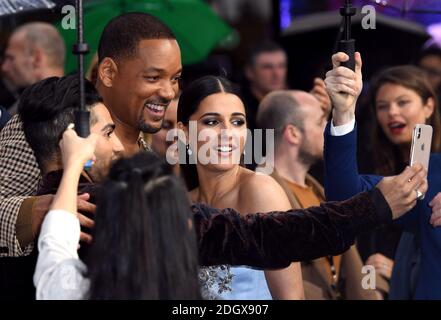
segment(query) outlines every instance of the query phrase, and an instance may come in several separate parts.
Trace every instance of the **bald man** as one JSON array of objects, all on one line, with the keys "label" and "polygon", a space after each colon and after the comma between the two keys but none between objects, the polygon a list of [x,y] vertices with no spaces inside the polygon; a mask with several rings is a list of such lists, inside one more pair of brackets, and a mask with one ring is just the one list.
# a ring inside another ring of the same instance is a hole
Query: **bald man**
[{"label": "bald man", "polygon": [[301,185],[305,185],[305,179],[310,167],[317,161],[323,158],[323,149],[324,141],[323,134],[327,118],[326,110],[322,108],[320,102],[311,94],[303,91],[287,90],[282,91],[275,91],[267,95],[260,103],[257,116],[257,120],[260,127],[266,129],[275,129],[274,138],[274,165],[279,172],[293,181],[297,181]]},{"label": "bald man", "polygon": [[[22,25],[13,31],[9,39],[1,68],[2,76],[8,87],[19,94],[25,88],[43,79],[53,76],[62,76],[64,72],[65,46],[61,36],[55,27],[50,24],[41,22],[35,22]],[[14,105],[9,111],[13,114],[17,113]]]},{"label": "bald man", "polygon": [[[312,94],[301,91],[285,91],[275,91],[267,95],[260,104],[257,119],[258,124],[264,129],[275,129],[274,136],[274,157],[267,157],[267,159],[274,159],[274,170],[272,176],[282,187],[287,195],[292,207],[298,209],[316,206],[325,201],[323,186],[307,173],[312,165],[323,158],[324,134],[328,111]],[[325,257],[311,261],[302,262],[302,274],[304,281],[305,295],[306,299],[377,299],[376,293],[372,290],[365,290],[361,287],[362,279],[362,262],[357,250],[354,246],[342,255]]]}]

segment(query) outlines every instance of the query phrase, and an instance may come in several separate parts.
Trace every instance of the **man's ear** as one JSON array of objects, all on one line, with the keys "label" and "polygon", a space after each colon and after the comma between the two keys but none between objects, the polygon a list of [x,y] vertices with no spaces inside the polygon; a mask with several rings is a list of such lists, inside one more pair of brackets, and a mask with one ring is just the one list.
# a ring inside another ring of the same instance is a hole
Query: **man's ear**
[{"label": "man's ear", "polygon": [[109,87],[109,88],[113,86],[113,83],[118,71],[118,67],[114,60],[108,57],[105,57],[101,62],[98,67],[98,77],[100,81],[104,86]]},{"label": "man's ear", "polygon": [[289,124],[284,128],[283,135],[284,140],[291,144],[298,145],[300,145],[302,137],[302,133],[301,132],[296,126]]},{"label": "man's ear", "polygon": [[38,69],[42,67],[43,61],[43,51],[41,50],[42,49],[37,47],[33,49],[31,54],[32,64],[34,68],[34,69]]}]

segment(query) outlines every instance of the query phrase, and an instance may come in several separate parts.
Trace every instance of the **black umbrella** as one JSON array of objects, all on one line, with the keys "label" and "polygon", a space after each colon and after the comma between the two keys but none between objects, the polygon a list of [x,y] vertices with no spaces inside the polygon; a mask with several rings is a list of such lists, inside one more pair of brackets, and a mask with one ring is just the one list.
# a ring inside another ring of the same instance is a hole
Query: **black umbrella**
[{"label": "black umbrella", "polygon": [[14,15],[31,11],[45,10],[54,8],[56,4],[52,1],[48,0],[2,0],[0,3],[0,16],[5,16]]},{"label": "black umbrella", "polygon": [[371,0],[370,2],[380,7],[393,10],[401,14],[403,17],[409,14],[441,14],[441,1],[437,0]]},{"label": "black umbrella", "polygon": [[[287,51],[289,56],[289,66],[290,84],[296,88],[307,89],[311,86],[314,77],[319,76],[323,77],[326,70],[330,68],[330,58],[337,48],[336,41],[341,33],[341,17],[339,12],[323,12],[296,18],[291,25],[281,34],[281,43]],[[376,16],[376,29],[370,29],[366,30],[362,28],[361,22],[364,16],[358,12],[352,19],[352,36],[356,41],[355,49],[361,52],[364,65],[363,69],[365,78],[369,78],[375,71],[386,66],[404,64],[412,62],[419,53],[423,45],[430,37],[425,28],[416,23],[398,18],[389,17],[379,13]]]}]

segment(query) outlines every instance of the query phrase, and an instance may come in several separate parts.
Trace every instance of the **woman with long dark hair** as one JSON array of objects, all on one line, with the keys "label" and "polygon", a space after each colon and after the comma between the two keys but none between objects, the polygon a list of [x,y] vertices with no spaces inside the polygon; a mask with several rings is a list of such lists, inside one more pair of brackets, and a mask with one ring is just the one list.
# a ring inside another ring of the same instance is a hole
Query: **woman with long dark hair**
[{"label": "woman with long dark hair", "polygon": [[[228,80],[220,77],[206,76],[193,82],[182,92],[178,106],[178,125],[186,134],[187,154],[190,154],[188,163],[180,165],[193,202],[205,203],[216,208],[232,208],[244,214],[255,212],[284,211],[290,209],[290,204],[282,188],[269,176],[255,173],[239,165],[245,146],[247,131],[245,108],[234,87]],[[293,263],[286,269],[260,271],[245,267],[236,267],[222,266],[217,268],[201,269],[201,277],[207,290],[209,298],[215,298],[219,294],[222,299],[302,299],[304,296],[299,263]]]},{"label": "woman with long dark hair", "polygon": [[[384,176],[395,175],[402,171],[409,162],[413,129],[416,124],[427,124],[433,126],[433,132],[431,152],[441,152],[441,122],[436,94],[433,90],[425,72],[417,67],[408,65],[388,68],[377,74],[371,82],[369,97],[369,106],[372,112],[372,122],[371,139],[373,143],[372,168],[371,172]],[[387,281],[391,280],[395,257],[400,240],[403,246],[406,241],[405,250],[407,256],[413,247],[417,252],[419,245],[413,243],[413,235],[406,232],[402,235],[402,228],[398,225],[390,225],[361,236],[358,240],[358,245],[367,264],[374,265],[378,273],[382,275]],[[417,259],[418,252],[411,259]],[[397,292],[392,292],[393,299]],[[416,265],[415,261],[410,263]]]},{"label": "woman with long dark hair", "polygon": [[60,144],[63,157],[64,174],[59,188],[42,227],[39,243],[40,253],[34,277],[34,282],[37,288],[37,299],[200,299],[200,289],[198,277],[198,255],[195,232],[192,228],[190,206],[185,189],[173,174],[168,164],[162,162],[153,153],[139,153],[131,158],[118,160],[112,168],[106,181],[99,192],[92,245],[88,260],[84,263],[78,259],[77,250],[80,230],[76,212],[76,198],[78,179],[85,162],[93,156],[95,139],[93,135],[85,140],[78,137],[73,130],[66,130]]}]

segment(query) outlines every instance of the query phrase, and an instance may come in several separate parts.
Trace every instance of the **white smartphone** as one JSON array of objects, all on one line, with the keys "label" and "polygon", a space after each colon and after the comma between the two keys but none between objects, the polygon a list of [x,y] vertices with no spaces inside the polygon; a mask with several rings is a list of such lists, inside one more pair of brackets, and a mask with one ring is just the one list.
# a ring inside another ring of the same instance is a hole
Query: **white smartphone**
[{"label": "white smartphone", "polygon": [[[423,124],[417,124],[413,131],[413,135],[411,147],[410,158],[410,167],[415,163],[420,163],[427,171],[429,166],[429,162],[431,150],[431,146],[433,130],[432,126]],[[420,200],[424,199],[424,194],[417,198]]]}]

